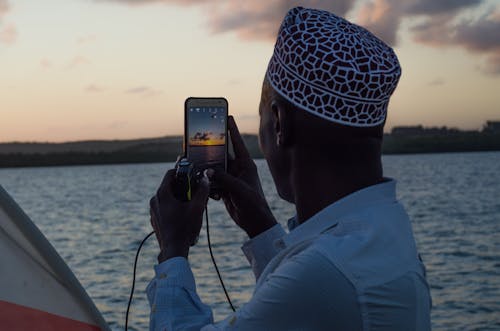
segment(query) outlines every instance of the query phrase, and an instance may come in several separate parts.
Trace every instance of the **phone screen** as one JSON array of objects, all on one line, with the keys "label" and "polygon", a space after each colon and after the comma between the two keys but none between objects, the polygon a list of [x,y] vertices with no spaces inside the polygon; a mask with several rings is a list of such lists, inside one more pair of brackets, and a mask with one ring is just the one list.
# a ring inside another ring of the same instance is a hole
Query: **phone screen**
[{"label": "phone screen", "polygon": [[198,103],[195,99],[191,98],[191,102],[186,102],[186,128],[187,132],[185,144],[186,144],[186,155],[189,161],[193,163],[196,170],[200,171],[209,168],[219,168],[225,170],[226,166],[227,144],[226,146],[227,132],[227,102],[223,99],[202,99]]}]

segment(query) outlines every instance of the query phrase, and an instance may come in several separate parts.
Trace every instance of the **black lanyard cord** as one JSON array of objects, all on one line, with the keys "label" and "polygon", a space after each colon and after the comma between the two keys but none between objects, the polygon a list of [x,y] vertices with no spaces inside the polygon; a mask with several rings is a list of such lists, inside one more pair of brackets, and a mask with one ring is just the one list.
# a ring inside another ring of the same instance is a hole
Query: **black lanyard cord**
[{"label": "black lanyard cord", "polygon": [[205,206],[206,223],[206,227],[207,239],[210,255],[221,284],[222,287],[228,302],[233,312],[235,312],[235,309],[230,298],[223,281],[217,265],[215,261],[214,254],[213,256],[212,250],[209,231],[208,210],[207,206]]},{"label": "black lanyard cord", "polygon": [[133,277],[131,290],[127,307],[126,314],[125,327],[125,331],[128,331],[128,320],[129,312],[132,301],[135,288],[136,275],[136,271],[139,254],[142,247],[149,237],[151,237],[155,232],[153,231],[147,235],[142,241],[139,246],[137,250],[134,262],[133,271]]},{"label": "black lanyard cord", "polygon": [[[133,277],[131,290],[129,298],[126,312],[125,327],[125,331],[128,331],[128,320],[130,308],[133,298],[135,288],[136,274],[137,264],[139,255],[143,245],[155,232],[153,231],[143,239],[138,248],[135,257],[133,269]],[[209,231],[208,209],[206,205],[205,208],[206,229],[208,246],[210,255],[222,287],[228,302],[233,312],[235,311],[235,309],[230,298],[223,281],[214,257],[212,250]]]}]

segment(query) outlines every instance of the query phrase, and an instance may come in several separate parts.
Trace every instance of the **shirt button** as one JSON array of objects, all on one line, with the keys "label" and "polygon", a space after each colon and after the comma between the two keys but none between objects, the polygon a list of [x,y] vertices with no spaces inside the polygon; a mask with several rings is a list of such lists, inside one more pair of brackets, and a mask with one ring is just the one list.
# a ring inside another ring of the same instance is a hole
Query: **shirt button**
[{"label": "shirt button", "polygon": [[159,278],[159,279],[163,279],[167,277],[168,276],[164,273],[160,273]]}]

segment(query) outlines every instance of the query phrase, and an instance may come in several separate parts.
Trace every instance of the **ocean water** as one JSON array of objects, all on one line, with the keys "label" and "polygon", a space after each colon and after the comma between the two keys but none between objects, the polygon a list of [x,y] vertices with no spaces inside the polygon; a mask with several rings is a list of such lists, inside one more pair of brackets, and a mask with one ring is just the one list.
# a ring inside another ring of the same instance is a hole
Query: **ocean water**
[{"label": "ocean water", "polygon": [[[500,152],[485,153],[469,153],[384,156],[385,175],[398,179],[398,195],[411,217],[418,248],[425,262],[433,300],[432,318],[433,330],[500,330]],[[151,231],[148,216],[148,201],[165,173],[173,164],[123,165],[0,169],[0,183],[17,201],[42,231],[73,270],[96,304],[113,330],[123,330],[126,306],[131,285],[133,261],[136,249],[145,235]],[[208,206],[211,226],[211,235],[215,257],[233,301],[237,307],[250,298],[254,287],[254,278],[239,247],[246,237],[230,220],[221,202],[211,201]],[[196,277],[199,294],[204,301],[213,307],[216,320],[230,313],[207,250],[205,229],[202,229],[199,243],[191,250],[190,261]],[[148,330],[149,310],[144,289],[151,278],[158,248],[155,239],[151,238],[144,247],[139,258],[135,298],[132,306],[129,325],[131,330]],[[293,206],[279,199],[264,160],[256,160],[264,188],[272,209],[283,224],[294,214]]]}]

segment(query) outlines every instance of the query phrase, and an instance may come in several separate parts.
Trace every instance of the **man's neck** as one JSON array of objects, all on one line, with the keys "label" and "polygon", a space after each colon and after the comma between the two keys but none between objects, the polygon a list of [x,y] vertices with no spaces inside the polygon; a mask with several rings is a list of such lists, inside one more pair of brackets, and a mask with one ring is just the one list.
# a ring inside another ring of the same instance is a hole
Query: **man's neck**
[{"label": "man's neck", "polygon": [[301,223],[305,222],[315,214],[331,204],[343,198],[348,195],[366,187],[383,182],[381,162],[375,162],[371,165],[353,166],[337,166],[329,164],[327,167],[324,162],[322,167],[316,163],[306,162],[302,164],[299,162],[293,162],[297,163],[292,169],[291,180],[291,184],[294,195],[298,222]]}]

